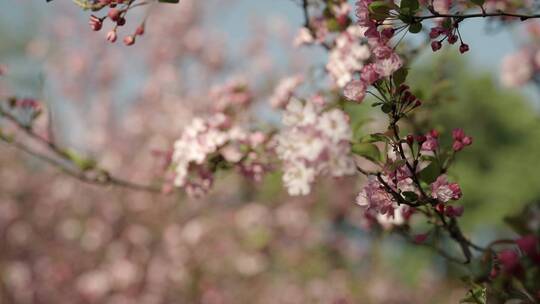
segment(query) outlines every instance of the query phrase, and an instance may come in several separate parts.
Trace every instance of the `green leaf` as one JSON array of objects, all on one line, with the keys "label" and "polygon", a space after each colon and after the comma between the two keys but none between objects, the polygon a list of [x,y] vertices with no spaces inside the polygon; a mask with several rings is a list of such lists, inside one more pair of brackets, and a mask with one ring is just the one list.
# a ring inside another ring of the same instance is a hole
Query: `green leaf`
[{"label": "green leaf", "polygon": [[364,157],[375,162],[380,162],[381,158],[381,154],[377,146],[371,143],[356,143],[352,145],[352,152],[357,155]]},{"label": "green leaf", "polygon": [[476,285],[474,288],[469,290],[465,298],[461,300],[460,299],[460,303],[469,303],[482,304],[486,304],[487,302],[487,295],[486,288],[480,285]]},{"label": "green leaf", "polygon": [[383,112],[388,114],[389,113],[392,111],[392,105],[388,103],[384,103],[386,104],[383,104],[381,108]]},{"label": "green leaf", "polygon": [[340,31],[340,27],[341,29],[339,22],[334,18],[330,18],[332,19],[327,19],[326,25],[328,30],[331,32],[336,32]]},{"label": "green leaf", "polygon": [[420,180],[424,181],[428,184],[430,184],[436,180],[436,179],[440,174],[440,164],[436,161],[434,161],[420,172],[419,175]]},{"label": "green leaf", "polygon": [[402,194],[406,201],[410,202],[414,202],[418,200],[418,195],[414,192],[410,191],[406,191],[402,193]]},{"label": "green leaf", "polygon": [[419,9],[419,4],[418,0],[402,0],[400,4],[400,13],[411,16],[412,15]]},{"label": "green leaf", "polygon": [[520,235],[525,235],[533,233],[533,231],[529,228],[526,217],[521,214],[520,215],[510,216],[504,217],[504,221],[512,230]]},{"label": "green leaf", "polygon": [[370,4],[368,8],[371,14],[371,17],[377,20],[381,21],[387,18],[389,14],[390,8],[387,2],[383,1],[375,1]]},{"label": "green leaf", "polygon": [[395,72],[394,72],[393,76],[393,80],[395,85],[398,86],[405,82],[406,79],[408,74],[408,69],[404,67],[402,67]]},{"label": "green leaf", "polygon": [[373,133],[375,134],[370,134],[366,135],[361,138],[360,137],[360,142],[365,143],[385,142],[388,142],[390,139],[385,135],[381,133]]},{"label": "green leaf", "polygon": [[409,32],[414,33],[419,33],[422,29],[422,23],[418,22],[416,23],[412,23],[409,27]]},{"label": "green leaf", "polygon": [[94,160],[85,158],[79,155],[75,152],[71,150],[68,150],[64,151],[65,155],[77,166],[80,170],[85,171],[93,169],[96,167],[96,161]]},{"label": "green leaf", "polygon": [[484,4],[485,0],[471,0],[471,2],[479,6],[482,6]]},{"label": "green leaf", "polygon": [[388,166],[388,170],[392,172],[393,171],[394,171],[398,168],[404,165],[405,165],[406,161],[404,159],[400,159],[395,161]]}]

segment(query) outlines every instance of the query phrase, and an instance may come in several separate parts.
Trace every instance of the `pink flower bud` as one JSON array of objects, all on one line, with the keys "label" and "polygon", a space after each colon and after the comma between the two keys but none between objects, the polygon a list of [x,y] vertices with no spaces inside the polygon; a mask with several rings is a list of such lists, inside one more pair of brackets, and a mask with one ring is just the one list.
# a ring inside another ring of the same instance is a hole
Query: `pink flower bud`
[{"label": "pink flower bud", "polygon": [[537,237],[534,235],[527,235],[527,236],[520,237],[522,238],[516,240],[516,243],[522,252],[528,256],[532,258],[538,258],[540,254],[538,246],[539,243]]},{"label": "pink flower bud", "polygon": [[463,138],[461,142],[466,146],[468,146],[472,144],[472,137],[468,136],[467,136],[463,137]]},{"label": "pink flower bud", "polygon": [[520,272],[521,266],[519,261],[519,257],[516,251],[510,249],[506,249],[498,253],[497,257],[501,264],[503,271],[509,274],[516,274]]},{"label": "pink flower bud", "polygon": [[121,12],[117,9],[113,8],[114,9],[110,9],[107,15],[113,21],[118,21],[118,20],[120,17]]},{"label": "pink flower bud", "polygon": [[435,39],[435,38],[439,37],[442,32],[440,28],[438,27],[433,27],[435,28],[431,28],[429,35],[429,36],[431,39]]},{"label": "pink flower bud", "polygon": [[465,137],[465,133],[464,133],[463,129],[459,128],[457,128],[452,131],[452,136],[454,140],[456,140],[460,141]]},{"label": "pink flower bud", "polygon": [[458,40],[458,36],[456,35],[454,35],[452,34],[448,36],[448,40],[447,38],[449,44],[455,44],[457,41]]},{"label": "pink flower bud", "polygon": [[441,50],[442,44],[440,41],[434,41],[431,43],[431,47],[434,52],[439,50],[440,48]]},{"label": "pink flower bud", "polygon": [[134,44],[135,42],[135,37],[130,35],[128,36],[126,36],[123,40],[123,41],[126,46],[130,46]]},{"label": "pink flower bud", "polygon": [[453,146],[452,144],[452,149],[457,152],[462,150],[464,146],[462,142],[460,141],[454,141]]},{"label": "pink flower bud", "polygon": [[142,36],[144,34],[145,30],[145,28],[144,23],[140,25],[136,28],[135,35]]},{"label": "pink flower bud", "polygon": [[469,51],[469,46],[466,44],[461,44],[459,50],[461,54],[462,52],[462,54],[468,51]]},{"label": "pink flower bud", "polygon": [[109,42],[114,43],[117,39],[117,34],[115,30],[112,30],[108,32],[106,38]]}]

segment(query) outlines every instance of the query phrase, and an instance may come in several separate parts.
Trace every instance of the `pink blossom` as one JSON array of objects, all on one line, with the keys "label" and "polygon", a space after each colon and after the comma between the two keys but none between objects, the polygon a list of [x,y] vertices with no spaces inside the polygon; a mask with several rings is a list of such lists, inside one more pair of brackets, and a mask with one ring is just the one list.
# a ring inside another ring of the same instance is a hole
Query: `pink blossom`
[{"label": "pink blossom", "polygon": [[435,133],[431,132],[426,135],[426,140],[422,143],[421,150],[425,151],[429,151],[433,152],[437,150],[439,146],[437,137],[432,135]]},{"label": "pink blossom", "polygon": [[344,96],[350,100],[355,101],[359,103],[362,102],[365,96],[366,92],[366,86],[363,81],[357,80],[353,80],[346,85],[344,89]]},{"label": "pink blossom", "polygon": [[446,175],[442,175],[437,178],[435,182],[431,184],[432,193],[432,197],[444,203],[450,200],[456,200],[460,199],[462,195],[460,187],[457,183],[448,183]]},{"label": "pink blossom", "polygon": [[531,55],[527,49],[524,49],[518,52],[507,56],[503,59],[501,67],[501,81],[504,86],[509,87],[517,87],[521,86],[525,84],[532,79],[534,72]]},{"label": "pink blossom", "polygon": [[397,207],[397,203],[395,201],[392,196],[376,178],[371,177],[360,193],[358,195],[356,199],[356,204],[366,208],[368,210],[374,211],[380,214],[386,214],[392,216],[394,215],[394,212]]},{"label": "pink blossom", "polygon": [[377,81],[380,77],[377,71],[377,68],[375,64],[369,64],[365,66],[364,66],[361,73],[361,78],[366,84],[370,85]]}]

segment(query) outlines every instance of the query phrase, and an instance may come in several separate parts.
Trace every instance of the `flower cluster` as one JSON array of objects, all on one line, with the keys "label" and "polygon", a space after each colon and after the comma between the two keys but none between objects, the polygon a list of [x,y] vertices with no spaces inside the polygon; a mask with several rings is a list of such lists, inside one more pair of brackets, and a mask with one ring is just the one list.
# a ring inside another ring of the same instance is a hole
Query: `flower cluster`
[{"label": "flower cluster", "polygon": [[[330,51],[328,63],[326,67],[335,83],[339,88],[345,88],[345,93],[346,97],[357,102],[361,102],[364,98],[366,89],[372,84],[381,79],[391,75],[402,66],[402,60],[387,43],[393,34],[392,30],[383,32],[380,36],[375,38],[366,36],[369,30],[365,27],[354,25],[349,27],[336,38],[336,46]],[[354,80],[357,74],[359,79]]]},{"label": "flower cluster", "polygon": [[[131,8],[141,5],[145,5],[146,3],[142,1],[118,0],[100,0],[88,5],[91,7],[84,7],[97,11],[108,7],[108,11],[105,16],[99,17],[95,15],[91,15],[89,19],[89,24],[93,31],[99,31],[102,29],[104,21],[108,19],[114,24],[111,30],[107,31],[106,39],[113,44],[117,39],[117,32],[118,28],[124,26],[126,23],[126,15]],[[137,36],[143,35],[145,30],[143,21],[136,29],[133,34],[125,36],[123,40],[124,44],[129,46],[134,44]]]},{"label": "flower cluster", "polygon": [[457,152],[462,150],[465,146],[468,146],[472,144],[472,137],[465,135],[463,129],[457,128],[459,129],[454,129],[452,133],[452,136],[454,140],[452,147],[453,150]]},{"label": "flower cluster", "polygon": [[350,142],[352,134],[348,121],[348,116],[340,110],[334,109],[323,111],[323,104],[313,102],[318,99],[309,100],[304,103],[297,99],[292,99],[287,106],[283,116],[284,129],[277,137],[277,144],[276,149],[278,156],[283,162],[283,168],[284,172],[283,179],[286,188],[291,195],[303,195],[308,194],[317,175],[326,174],[336,177],[353,174],[355,170],[355,164],[350,152]]},{"label": "flower cluster", "polygon": [[294,90],[300,86],[303,83],[304,79],[302,75],[295,75],[282,79],[277,86],[274,91],[270,99],[270,104],[275,108],[284,108],[288,104],[290,100],[293,96]]},{"label": "flower cluster", "polygon": [[522,86],[530,82],[536,80],[540,71],[540,23],[536,22],[527,24],[528,42],[521,46],[519,50],[514,53],[508,55],[503,58],[501,66],[501,81],[504,86],[514,88]]},{"label": "flower cluster", "polygon": [[233,111],[236,109],[248,106],[251,102],[253,97],[248,87],[246,79],[241,78],[232,78],[224,84],[218,86],[214,86],[210,91],[210,97],[213,101],[214,105],[214,109],[219,112],[228,112]]},{"label": "flower cluster", "polygon": [[442,43],[446,40],[449,44],[453,45],[460,39],[460,45],[459,50],[462,54],[470,50],[468,44],[464,43],[458,29],[458,23],[451,24],[453,22],[449,20],[450,26],[446,27],[439,25],[434,27],[430,29],[429,37],[433,40],[431,43],[431,47],[434,52],[442,48]]},{"label": "flower cluster", "polygon": [[232,126],[228,117],[221,112],[206,119],[196,118],[187,126],[179,139],[175,142],[172,160],[175,174],[174,185],[178,187],[184,187],[189,196],[200,196],[209,191],[213,181],[213,175],[220,168],[230,166],[237,166],[240,171],[248,176],[258,180],[265,170],[265,165],[259,162],[255,149],[263,144],[265,140],[265,136],[258,132],[250,133],[236,126]]},{"label": "flower cluster", "polygon": [[431,184],[431,196],[435,199],[441,202],[445,203],[451,200],[459,200],[462,195],[460,187],[457,183],[449,183],[445,175],[440,175],[436,180],[436,181]]}]

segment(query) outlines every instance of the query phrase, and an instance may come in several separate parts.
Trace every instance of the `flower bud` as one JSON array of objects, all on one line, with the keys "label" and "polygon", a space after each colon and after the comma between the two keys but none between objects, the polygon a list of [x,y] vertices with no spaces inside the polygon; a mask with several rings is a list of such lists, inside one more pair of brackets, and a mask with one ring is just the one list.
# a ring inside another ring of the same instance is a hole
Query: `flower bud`
[{"label": "flower bud", "polygon": [[113,21],[118,21],[120,17],[121,14],[119,10],[114,8],[112,9],[110,9],[108,13],[108,17]]},{"label": "flower bud", "polygon": [[463,137],[463,138],[461,142],[466,146],[468,146],[472,144],[472,137],[468,136],[467,136]]},{"label": "flower bud", "polygon": [[118,26],[121,26],[125,25],[126,21],[127,20],[123,17],[119,17],[117,21],[116,22]]},{"label": "flower bud", "polygon": [[410,134],[408,136],[407,134],[406,140],[409,146],[412,146],[414,142],[414,136]]},{"label": "flower bud", "polygon": [[459,50],[461,54],[462,52],[462,54],[468,51],[469,51],[469,46],[466,44],[461,44]]},{"label": "flower bud", "polygon": [[453,146],[452,144],[452,149],[456,152],[460,151],[462,150],[464,146],[462,142],[460,141],[454,141]]},{"label": "flower bud", "polygon": [[136,28],[135,35],[141,36],[143,35],[145,30],[144,23],[140,25]]},{"label": "flower bud", "polygon": [[434,41],[431,43],[431,47],[434,52],[439,50],[440,48],[441,50],[442,44],[440,41]]},{"label": "flower bud", "polygon": [[415,138],[418,143],[421,144],[427,140],[426,136],[422,135],[417,135],[416,138]]},{"label": "flower bud", "polygon": [[130,35],[128,36],[126,36],[123,40],[123,41],[126,46],[130,46],[134,44],[135,42],[135,37]]},{"label": "flower bud", "polygon": [[113,43],[117,40],[117,34],[115,30],[112,30],[108,32],[107,35],[106,39],[110,42]]}]

